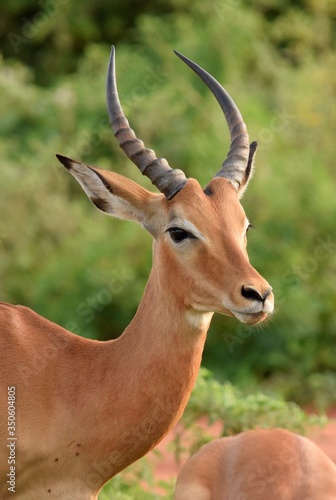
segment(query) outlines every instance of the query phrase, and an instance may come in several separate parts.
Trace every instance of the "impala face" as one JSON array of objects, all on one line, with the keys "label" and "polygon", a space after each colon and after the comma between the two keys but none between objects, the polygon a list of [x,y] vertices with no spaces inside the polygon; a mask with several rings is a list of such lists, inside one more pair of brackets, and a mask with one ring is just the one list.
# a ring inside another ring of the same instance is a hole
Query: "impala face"
[{"label": "impala face", "polygon": [[171,200],[163,233],[158,240],[157,250],[164,265],[167,281],[174,280],[179,281],[175,293],[184,298],[184,305],[200,312],[217,312],[236,317],[244,323],[255,324],[265,319],[273,310],[273,294],[270,286],[250,264],[246,247],[249,222],[241,205],[236,191],[229,180],[222,178],[216,178],[211,181],[205,193],[197,181],[190,179],[184,188]]},{"label": "impala face", "polygon": [[231,147],[222,167],[204,190],[195,179],[187,179],[181,170],[172,169],[165,159],[156,157],[154,151],[147,149],[130,127],[121,107],[116,86],[114,52],[112,48],[107,80],[107,103],[111,125],[119,144],[128,156],[163,194],[154,194],[120,175],[76,162],[65,157],[57,156],[76,178],[97,208],[111,215],[140,222],[154,236],[154,258],[152,275],[157,277],[160,287],[164,287],[167,297],[173,297],[188,311],[200,314],[217,312],[237,317],[242,323],[255,324],[265,319],[273,310],[274,297],[270,286],[249,263],[246,247],[249,222],[239,201],[247,186],[252,172],[254,154],[257,146],[255,142],[250,144],[245,124],[237,107],[231,98],[217,81],[200,67],[179,53],[176,54],[199,75],[216,97],[225,115],[231,135]]}]

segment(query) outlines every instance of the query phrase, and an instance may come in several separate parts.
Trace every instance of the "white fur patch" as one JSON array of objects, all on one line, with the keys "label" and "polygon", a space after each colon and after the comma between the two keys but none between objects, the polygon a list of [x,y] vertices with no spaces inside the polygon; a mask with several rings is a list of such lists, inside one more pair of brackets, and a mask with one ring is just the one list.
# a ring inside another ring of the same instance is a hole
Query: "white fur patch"
[{"label": "white fur patch", "polygon": [[203,234],[197,229],[195,225],[188,220],[187,219],[183,219],[179,217],[177,217],[170,221],[168,229],[173,227],[177,227],[191,233],[192,235],[201,240],[205,240],[205,238]]},{"label": "white fur patch", "polygon": [[193,310],[188,310],[186,315],[188,323],[194,328],[197,329],[206,329],[209,327],[212,317],[214,313],[212,312],[200,312]]}]

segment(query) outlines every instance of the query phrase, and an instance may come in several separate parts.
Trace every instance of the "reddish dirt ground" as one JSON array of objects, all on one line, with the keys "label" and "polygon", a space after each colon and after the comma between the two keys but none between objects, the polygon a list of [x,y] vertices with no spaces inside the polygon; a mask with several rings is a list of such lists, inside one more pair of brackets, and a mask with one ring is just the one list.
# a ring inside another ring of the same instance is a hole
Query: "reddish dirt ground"
[{"label": "reddish dirt ground", "polygon": [[[148,457],[155,467],[155,477],[160,480],[175,480],[176,477],[180,469],[187,459],[189,455],[183,454],[179,464],[176,463],[173,453],[169,448],[170,443],[172,442],[177,433],[181,432],[181,426],[178,424],[163,440],[156,449],[160,452],[160,455],[154,451],[149,454]],[[336,463],[336,409],[329,411],[328,415],[331,420],[324,429],[319,429],[312,433],[308,436]],[[206,420],[200,422],[200,425],[206,429],[215,438],[219,437],[223,425],[219,422],[214,424],[210,427],[207,425]]]}]

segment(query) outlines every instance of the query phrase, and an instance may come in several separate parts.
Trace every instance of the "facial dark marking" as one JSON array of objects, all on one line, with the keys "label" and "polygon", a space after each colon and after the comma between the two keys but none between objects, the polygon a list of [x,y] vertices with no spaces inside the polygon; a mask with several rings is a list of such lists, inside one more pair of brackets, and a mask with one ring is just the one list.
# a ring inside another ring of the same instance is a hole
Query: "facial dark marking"
[{"label": "facial dark marking", "polygon": [[106,181],[102,175],[98,172],[92,168],[88,166],[86,166],[96,174],[104,185],[107,190],[111,193],[113,193],[111,187]]},{"label": "facial dark marking", "polygon": [[55,461],[56,463],[59,459],[60,458],[55,458],[54,462]]},{"label": "facial dark marking", "polygon": [[214,195],[213,194],[213,193],[212,189],[208,186],[204,189],[204,193],[208,196]]},{"label": "facial dark marking", "polygon": [[104,199],[98,198],[93,198],[92,196],[91,200],[96,207],[104,212],[110,211],[111,207],[110,206]]}]

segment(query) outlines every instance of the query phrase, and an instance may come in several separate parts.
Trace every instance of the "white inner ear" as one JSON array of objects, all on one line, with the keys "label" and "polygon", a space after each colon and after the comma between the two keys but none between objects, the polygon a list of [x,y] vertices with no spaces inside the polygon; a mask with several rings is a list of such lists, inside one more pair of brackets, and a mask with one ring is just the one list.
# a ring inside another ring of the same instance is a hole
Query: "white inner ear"
[{"label": "white inner ear", "polygon": [[107,214],[123,219],[129,219],[141,222],[139,219],[139,215],[132,205],[127,201],[115,195],[110,192],[96,173],[84,165],[79,165],[73,162],[71,165],[70,173],[74,176],[88,196],[98,209]]},{"label": "white inner ear", "polygon": [[89,168],[84,165],[79,165],[73,162],[72,161],[71,166],[70,173],[74,176],[88,196],[91,198],[101,198],[105,199],[107,196],[107,194],[111,195],[101,180],[96,173]]}]

